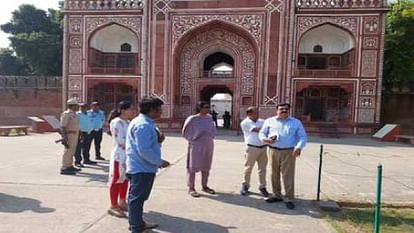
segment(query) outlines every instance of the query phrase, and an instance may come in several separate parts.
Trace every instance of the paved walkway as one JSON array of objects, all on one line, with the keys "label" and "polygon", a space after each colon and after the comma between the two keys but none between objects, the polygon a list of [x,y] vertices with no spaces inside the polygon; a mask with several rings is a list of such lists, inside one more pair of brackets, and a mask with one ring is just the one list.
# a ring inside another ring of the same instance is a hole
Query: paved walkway
[{"label": "paved walkway", "polygon": [[[161,223],[160,228],[152,232],[190,233],[253,232],[335,232],[332,228],[320,219],[320,215],[313,207],[312,201],[315,197],[319,144],[323,142],[326,149],[324,165],[323,198],[329,198],[358,201],[373,199],[376,163],[384,163],[384,199],[400,202],[408,202],[414,200],[414,173],[411,165],[414,163],[414,148],[394,143],[383,144],[366,139],[347,139],[313,138],[297,164],[297,209],[289,212],[282,203],[267,205],[259,195],[243,197],[238,194],[241,179],[244,146],[240,136],[236,136],[234,132],[227,132],[217,138],[213,168],[211,174],[210,185],[218,191],[217,195],[204,195],[198,199],[191,198],[186,192],[185,181],[185,141],[176,134],[170,134],[162,148],[165,158],[174,163],[171,167],[162,171],[158,176],[150,199],[145,207],[147,219]],[[102,162],[95,166],[89,166],[76,176],[58,176],[60,162],[61,146],[53,144],[56,134],[33,135],[18,137],[0,137],[0,233],[23,232],[66,232],[109,233],[128,232],[126,219],[118,219],[107,215],[108,201],[108,192],[106,184],[108,167],[107,162]],[[103,154],[108,156],[110,149],[109,137],[104,137]],[[252,191],[256,191],[257,175],[252,175]]]}]

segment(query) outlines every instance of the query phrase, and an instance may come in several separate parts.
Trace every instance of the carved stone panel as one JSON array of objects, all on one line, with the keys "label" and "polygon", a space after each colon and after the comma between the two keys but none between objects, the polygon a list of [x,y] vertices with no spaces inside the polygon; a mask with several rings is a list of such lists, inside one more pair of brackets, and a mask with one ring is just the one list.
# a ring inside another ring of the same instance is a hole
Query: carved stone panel
[{"label": "carved stone panel", "polygon": [[82,50],[80,49],[75,49],[75,48],[69,50],[69,73],[72,74],[80,74],[82,70]]},{"label": "carved stone panel", "polygon": [[375,121],[375,109],[359,109],[358,120],[359,123],[374,123]]},{"label": "carved stone panel", "polygon": [[81,91],[82,89],[82,77],[79,75],[69,75],[68,81],[69,85],[68,86],[69,91]]},{"label": "carved stone panel", "polygon": [[379,44],[379,40],[378,37],[365,37],[363,40],[363,48],[373,49],[377,49]]},{"label": "carved stone panel", "polygon": [[360,95],[373,96],[377,95],[376,94],[376,82],[374,81],[361,81],[360,88]]},{"label": "carved stone panel", "polygon": [[299,30],[298,28],[299,33],[298,37],[300,37],[303,33],[312,28],[326,23],[330,23],[346,29],[352,33],[355,37],[358,35],[358,18],[356,17],[334,17],[314,16],[306,16],[302,17],[298,17],[298,24]]},{"label": "carved stone panel", "polygon": [[264,15],[254,15],[250,14],[248,15],[174,15],[172,18],[172,24],[173,42],[174,44],[184,35],[193,29],[199,26],[215,20],[226,22],[243,28],[250,33],[255,39],[259,45],[262,38],[264,23]]},{"label": "carved stone panel", "polygon": [[79,35],[70,35],[69,39],[69,43],[71,48],[81,48],[82,46],[82,37]]},{"label": "carved stone panel", "polygon": [[372,16],[368,17],[364,17],[364,33],[367,34],[378,34],[379,32],[380,27],[379,24],[379,17],[375,16]]},{"label": "carved stone panel", "polygon": [[363,50],[362,53],[362,57],[361,76],[364,77],[376,77],[377,73],[377,51],[375,50]]},{"label": "carved stone panel", "polygon": [[265,119],[276,115],[276,110],[277,110],[275,106],[271,107],[259,107],[259,117]]},{"label": "carved stone panel", "polygon": [[170,106],[168,105],[164,105],[166,104],[162,105],[162,113],[161,118],[170,118]]},{"label": "carved stone panel", "polygon": [[86,29],[87,37],[98,28],[112,23],[116,23],[120,25],[124,26],[132,30],[137,34],[141,34],[141,20],[142,22],[141,16],[128,17],[108,16],[104,16],[100,17],[90,17],[86,18]]},{"label": "carved stone panel", "polygon": [[70,17],[69,20],[69,33],[72,34],[82,34],[83,28],[82,24],[83,22],[82,18],[78,17]]}]

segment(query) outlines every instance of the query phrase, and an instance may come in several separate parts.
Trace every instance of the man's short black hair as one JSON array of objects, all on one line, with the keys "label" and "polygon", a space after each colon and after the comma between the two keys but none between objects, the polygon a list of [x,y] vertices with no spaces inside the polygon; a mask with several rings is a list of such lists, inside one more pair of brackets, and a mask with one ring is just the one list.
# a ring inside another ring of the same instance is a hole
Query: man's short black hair
[{"label": "man's short black hair", "polygon": [[156,109],[163,105],[164,104],[162,100],[158,98],[154,97],[152,97],[144,96],[141,101],[139,105],[140,109],[140,113],[145,114],[147,114],[151,112],[151,110]]},{"label": "man's short black hair", "polygon": [[248,114],[258,110],[257,108],[253,106],[249,106],[246,111],[246,114]]},{"label": "man's short black hair", "polygon": [[205,107],[206,106],[210,106],[209,102],[205,101],[199,101],[197,104],[196,109],[196,113],[200,113],[201,109]]},{"label": "man's short black hair", "polygon": [[287,107],[290,109],[290,104],[288,103],[280,103],[277,105],[277,109],[280,107],[286,106]]}]

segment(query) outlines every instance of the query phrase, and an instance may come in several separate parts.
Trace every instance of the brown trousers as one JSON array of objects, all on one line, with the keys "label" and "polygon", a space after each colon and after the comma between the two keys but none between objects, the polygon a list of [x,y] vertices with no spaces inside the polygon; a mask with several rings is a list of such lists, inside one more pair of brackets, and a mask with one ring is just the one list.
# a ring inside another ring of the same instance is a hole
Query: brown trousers
[{"label": "brown trousers", "polygon": [[257,148],[248,146],[246,150],[246,160],[244,166],[244,177],[243,182],[242,184],[248,186],[246,187],[250,187],[250,181],[252,170],[256,162],[257,162],[258,166],[259,184],[259,188],[265,188],[266,186],[266,169],[268,161],[267,155],[267,151],[266,147],[261,148]]},{"label": "brown trousers", "polygon": [[268,155],[270,160],[272,172],[271,170],[271,179],[273,192],[276,197],[282,197],[281,192],[281,180],[280,174],[282,174],[283,181],[286,199],[289,200],[294,200],[294,191],[295,169],[295,165],[296,159],[293,155],[293,149],[287,150],[278,150],[268,147]]},{"label": "brown trousers", "polygon": [[64,151],[64,153],[62,159],[62,169],[64,169],[73,166],[73,159],[75,154],[78,141],[78,133],[70,133],[72,134],[67,134],[67,141],[69,148],[65,148]]}]

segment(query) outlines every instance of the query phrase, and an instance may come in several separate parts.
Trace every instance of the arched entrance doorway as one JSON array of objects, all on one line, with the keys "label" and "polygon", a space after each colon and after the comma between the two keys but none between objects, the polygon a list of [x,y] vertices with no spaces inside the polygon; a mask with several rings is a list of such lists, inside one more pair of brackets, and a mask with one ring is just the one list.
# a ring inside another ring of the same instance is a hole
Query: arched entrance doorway
[{"label": "arched entrance doorway", "polygon": [[200,100],[209,102],[211,106],[211,111],[216,111],[218,115],[218,128],[234,128],[233,119],[234,118],[233,113],[233,91],[228,87],[224,85],[208,85],[203,88],[200,92]]},{"label": "arched entrance doorway", "polygon": [[116,108],[116,105],[121,101],[130,101],[133,106],[137,106],[137,100],[138,96],[137,83],[130,81],[120,81],[116,82],[112,81],[91,80],[90,79],[88,83],[89,87],[87,95],[87,100],[89,104],[93,101],[98,101],[102,109],[107,115],[112,109]]},{"label": "arched entrance doorway", "polygon": [[[258,52],[257,45],[253,38],[243,29],[237,27],[229,24],[217,21],[205,25],[195,29],[179,40],[174,53],[174,76],[172,90],[174,94],[174,100],[173,113],[175,119],[184,119],[189,115],[194,113],[197,101],[202,99],[210,101],[214,94],[221,93],[231,93],[233,105],[232,112],[238,114],[233,114],[232,120],[233,126],[238,126],[240,121],[239,110],[244,105],[256,105],[257,100],[255,96],[256,88],[256,79],[258,72]],[[224,90],[226,86],[229,90]]]}]

